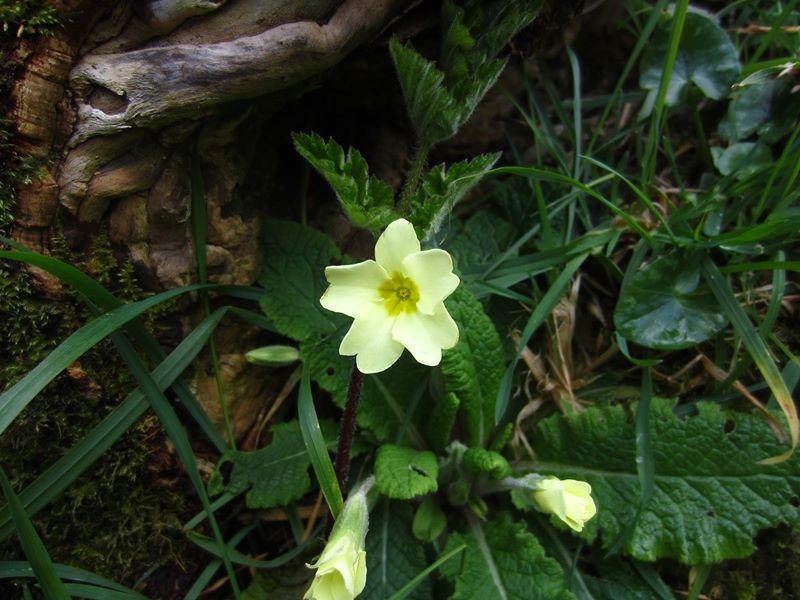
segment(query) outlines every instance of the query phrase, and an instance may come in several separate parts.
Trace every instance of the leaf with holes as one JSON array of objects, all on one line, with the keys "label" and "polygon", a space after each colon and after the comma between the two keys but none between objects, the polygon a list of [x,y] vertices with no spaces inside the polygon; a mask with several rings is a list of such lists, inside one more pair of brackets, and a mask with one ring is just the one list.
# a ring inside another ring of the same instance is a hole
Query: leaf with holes
[{"label": "leaf with holes", "polygon": [[472,520],[466,532],[449,535],[446,551],[462,544],[467,545],[461,561],[452,560],[443,565],[442,572],[449,578],[455,580],[455,591],[450,600],[470,600],[476,598],[484,600],[574,600],[574,596],[567,590],[562,569],[555,560],[546,556],[544,550],[534,535],[528,532],[523,523],[515,522],[507,515],[501,514],[486,522]]},{"label": "leaf with holes", "polygon": [[[655,466],[654,491],[649,504],[644,507],[624,545],[625,552],[638,560],[648,561],[669,558],[688,564],[704,564],[749,556],[755,549],[752,540],[760,530],[786,523],[796,527],[800,522],[797,499],[800,495],[800,458],[796,455],[780,465],[765,466],[757,464],[758,460],[779,454],[785,450],[762,417],[746,413],[722,411],[716,404],[698,403],[698,415],[683,419],[676,417],[670,400],[654,399],[650,416]],[[636,513],[640,492],[636,464],[635,426],[623,406],[591,408],[578,415],[551,417],[541,423],[532,439],[539,473],[588,481],[599,509],[597,516],[588,522],[581,536],[592,542],[602,530],[603,547],[611,547]]]},{"label": "leaf with holes", "polygon": [[[738,52],[725,31],[709,14],[696,10],[691,10],[687,13],[675,62],[667,91],[666,102],[668,106],[674,106],[684,101],[690,83],[696,85],[706,97],[717,100],[726,97],[740,72]],[[640,86],[649,91],[641,111],[641,117],[650,115],[660,86],[664,66],[666,61],[672,22],[670,18],[654,35],[643,56],[640,65]]]},{"label": "leaf with holes", "polygon": [[378,448],[375,463],[375,485],[377,490],[388,497],[398,499],[410,499],[418,496],[437,491],[438,465],[436,457],[431,451],[419,451],[409,448],[386,444]]},{"label": "leaf with holes", "polygon": [[706,340],[723,328],[727,322],[714,296],[701,281],[700,268],[703,253],[684,250],[676,250],[657,259],[651,264],[635,274],[621,292],[614,315],[614,321],[619,333],[629,340],[646,347],[657,349],[680,349],[690,347]]}]

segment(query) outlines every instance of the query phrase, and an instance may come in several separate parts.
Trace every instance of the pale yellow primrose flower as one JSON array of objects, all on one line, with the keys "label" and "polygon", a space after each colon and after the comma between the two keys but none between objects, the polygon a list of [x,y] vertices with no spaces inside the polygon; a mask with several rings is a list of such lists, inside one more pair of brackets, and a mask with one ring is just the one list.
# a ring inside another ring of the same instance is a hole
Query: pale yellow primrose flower
[{"label": "pale yellow primrose flower", "polygon": [[309,589],[305,592],[304,600],[354,600],[365,588],[367,571],[364,543],[368,527],[368,508],[366,494],[369,486],[363,487],[350,495],[334,526],[324,550],[315,563],[306,566],[318,569]]},{"label": "pale yellow primrose flower", "polygon": [[398,360],[404,348],[408,349],[417,361],[430,367],[440,364],[442,350],[454,347],[459,337],[458,327],[447,311],[443,302],[459,285],[460,279],[452,272],[453,264],[450,255],[445,250],[435,249],[422,251],[412,224],[403,218],[390,223],[376,243],[374,259],[351,265],[326,267],[325,275],[330,285],[319,302],[327,309],[354,317],[354,322],[342,341],[339,350],[340,354],[347,356],[355,355],[357,368],[363,373],[376,373],[387,369]]},{"label": "pale yellow primrose flower", "polygon": [[572,529],[578,532],[582,531],[584,523],[596,515],[597,509],[591,494],[591,486],[587,482],[569,479],[563,480],[553,477],[539,479],[535,484],[535,488],[532,492],[533,499],[538,509],[544,512],[554,514]]}]

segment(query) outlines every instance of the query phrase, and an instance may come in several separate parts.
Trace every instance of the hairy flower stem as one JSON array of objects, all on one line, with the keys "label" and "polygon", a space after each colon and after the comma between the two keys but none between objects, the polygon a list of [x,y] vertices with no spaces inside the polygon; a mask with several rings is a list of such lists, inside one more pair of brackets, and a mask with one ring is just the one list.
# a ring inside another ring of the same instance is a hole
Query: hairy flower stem
[{"label": "hairy flower stem", "polygon": [[354,366],[352,371],[348,389],[348,395],[341,421],[339,439],[334,468],[342,494],[346,496],[346,486],[349,472],[350,454],[352,444],[356,426],[356,420],[361,394],[363,379],[363,374]]},{"label": "hairy flower stem", "polygon": [[416,149],[412,163],[405,181],[397,207],[401,216],[409,216],[411,207],[411,198],[417,190],[422,180],[423,171],[432,145],[428,143],[421,143]]}]

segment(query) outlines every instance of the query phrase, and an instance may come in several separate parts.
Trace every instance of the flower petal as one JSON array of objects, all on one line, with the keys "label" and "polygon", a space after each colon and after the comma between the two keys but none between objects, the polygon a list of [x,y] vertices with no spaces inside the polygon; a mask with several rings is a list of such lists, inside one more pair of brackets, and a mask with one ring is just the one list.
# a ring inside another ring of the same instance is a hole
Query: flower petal
[{"label": "flower petal", "polygon": [[420,298],[417,304],[418,310],[429,315],[433,315],[438,305],[457,288],[460,282],[459,278],[453,272],[453,262],[449,253],[440,249],[433,249],[410,254],[404,259],[402,264],[403,274],[415,282],[419,290]]},{"label": "flower petal", "polygon": [[405,219],[397,219],[388,225],[376,242],[375,251],[375,259],[379,265],[385,269],[389,275],[401,272],[403,260],[410,254],[420,251],[420,244],[417,238],[413,225]]},{"label": "flower petal", "polygon": [[402,354],[403,346],[392,338],[392,329],[396,318],[389,317],[382,301],[365,303],[358,312],[352,325],[342,341],[339,349],[339,353],[346,356],[356,355],[356,366],[363,373],[375,373],[388,369]]},{"label": "flower petal", "polygon": [[409,313],[402,313],[398,315],[392,333],[392,337],[408,349],[417,361],[424,365],[435,366],[441,362],[441,350],[451,348],[457,343],[459,335],[458,327],[447,311],[443,303],[440,303],[432,315],[428,315],[421,312]]},{"label": "flower petal", "polygon": [[325,276],[330,284],[320,299],[320,304],[326,309],[353,317],[357,314],[360,308],[367,302],[375,301],[381,299],[378,290],[379,286],[388,279],[387,273],[374,260],[368,260],[354,265],[330,266],[325,269]]},{"label": "flower petal", "polygon": [[363,591],[365,587],[367,574],[366,557],[366,552],[360,549],[356,562],[355,568],[354,595],[357,596]]}]

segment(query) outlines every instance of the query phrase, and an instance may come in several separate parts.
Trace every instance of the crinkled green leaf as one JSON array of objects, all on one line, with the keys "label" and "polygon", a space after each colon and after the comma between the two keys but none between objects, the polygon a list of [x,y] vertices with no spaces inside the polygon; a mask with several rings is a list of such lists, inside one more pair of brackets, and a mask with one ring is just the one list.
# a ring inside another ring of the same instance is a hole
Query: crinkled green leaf
[{"label": "crinkled green leaf", "polygon": [[443,574],[455,580],[455,592],[450,600],[470,600],[478,598],[482,600],[574,600],[574,596],[567,590],[562,569],[555,560],[546,556],[544,550],[534,535],[527,531],[523,523],[513,521],[508,515],[502,514],[487,522],[471,521],[467,533],[455,533],[449,536],[446,550],[467,543],[467,547],[459,560],[448,561],[442,568]]},{"label": "crinkled green leaf", "polygon": [[273,321],[280,333],[299,341],[334,333],[346,319],[340,315],[323,309],[318,301],[327,287],[323,269],[340,258],[340,252],[329,238],[320,232],[294,222],[270,219],[265,221],[262,231],[263,268],[258,281],[266,289],[261,301],[262,309]]},{"label": "crinkled green leaf", "polygon": [[469,267],[489,264],[505,251],[514,233],[514,227],[507,221],[488,211],[480,211],[472,216],[449,244],[448,249],[453,256],[456,266],[462,271]]},{"label": "crinkled green leaf", "polygon": [[[708,14],[695,10],[687,12],[679,47],[667,92],[666,101],[667,106],[675,106],[684,100],[689,83],[693,83],[710,99],[720,99],[726,97],[740,72],[740,65],[737,51],[724,29]],[[649,92],[642,109],[642,117],[651,113],[657,95],[668,50],[671,23],[667,22],[655,33],[644,54],[640,66],[640,86]]]},{"label": "crinkled green leaf", "polygon": [[483,446],[494,422],[494,406],[505,368],[505,360],[500,336],[478,300],[462,286],[446,302],[447,308],[459,327],[460,339],[456,346],[443,354],[441,368],[445,378],[446,390],[457,395],[465,412],[469,446]]},{"label": "crinkled green leaf", "polygon": [[744,179],[764,168],[773,164],[772,152],[768,146],[759,142],[738,142],[725,149],[715,147],[711,149],[715,166],[724,175],[732,175],[739,180]]},{"label": "crinkled green leaf", "polygon": [[[367,566],[367,582],[359,600],[385,600],[411,580],[427,566],[423,546],[412,536],[412,512],[410,504],[385,500],[371,512],[369,529],[365,543]],[[431,600],[433,596],[429,578],[425,579],[406,597],[412,600]]]},{"label": "crinkled green leaf", "polygon": [[727,321],[720,311],[719,305],[713,295],[701,281],[700,270],[701,253],[682,250],[676,250],[659,258],[642,270],[635,274],[621,292],[614,315],[615,327],[624,337],[643,346],[658,349],[678,349],[690,347],[706,340],[724,327]]},{"label": "crinkled green leaf", "polygon": [[409,499],[432,492],[437,491],[438,466],[436,456],[430,451],[419,451],[412,448],[402,447],[390,444],[386,444],[378,448],[375,464],[376,489],[382,494],[391,498],[400,499]]},{"label": "crinkled green leaf", "polygon": [[[225,492],[237,494],[248,490],[245,498],[248,508],[261,509],[284,505],[303,496],[311,486],[308,471],[310,460],[303,440],[298,422],[294,420],[287,423],[276,424],[272,429],[273,438],[269,445],[257,450],[247,452],[235,450],[229,450],[224,453],[209,484],[209,493],[216,495]],[[337,434],[335,425],[330,422],[323,422],[326,439],[335,444]],[[228,483],[223,483],[219,470],[226,463],[232,463],[232,470]]]},{"label": "crinkled green leaf", "polygon": [[295,148],[330,184],[351,221],[357,226],[373,230],[381,229],[399,217],[394,211],[394,199],[392,189],[380,179],[369,175],[367,163],[358,150],[351,148],[345,153],[344,149],[332,139],[327,142],[316,133],[306,134],[293,134]]},{"label": "crinkled green leaf", "polygon": [[407,110],[419,138],[428,145],[448,139],[456,133],[462,122],[460,111],[448,89],[443,85],[444,73],[437,69],[432,61],[427,60],[409,44],[402,44],[396,37],[390,40],[390,51],[403,93]]},{"label": "crinkled green leaf", "polygon": [[345,322],[341,328],[329,336],[316,336],[301,342],[300,347],[301,353],[307,362],[311,378],[324,390],[331,393],[336,404],[343,408],[346,398],[347,390],[354,362],[353,357],[343,356],[338,352],[341,339],[350,326]]},{"label": "crinkled green leaf", "polygon": [[485,94],[493,87],[506,65],[506,60],[495,58],[516,34],[536,18],[543,3],[539,0],[473,0],[459,3],[446,2],[444,8],[445,31],[441,67],[445,75],[445,83],[461,112],[461,123],[466,122]]},{"label": "crinkled green leaf", "polygon": [[[654,489],[651,500],[643,509],[623,547],[624,551],[638,560],[648,561],[669,558],[688,564],[704,564],[748,556],[755,550],[752,540],[759,531],[785,522],[796,527],[800,522],[800,509],[794,505],[800,494],[800,460],[797,456],[777,465],[766,466],[757,464],[758,460],[781,453],[785,450],[761,415],[723,411],[716,405],[698,402],[699,415],[681,419],[672,412],[673,404],[670,400],[653,399],[650,418],[655,466]],[[537,469],[540,473],[588,481],[598,508],[598,515],[588,522],[582,536],[590,542],[601,532],[603,547],[611,547],[636,513],[639,491],[636,463],[635,426],[625,406],[590,408],[578,415],[552,417],[542,422],[530,438],[538,460]]]},{"label": "crinkled green leaf", "polygon": [[424,426],[424,431],[429,447],[438,454],[442,454],[449,443],[456,421],[458,410],[461,404],[459,398],[451,392],[446,394],[442,398],[436,399],[434,404],[427,416]]},{"label": "crinkled green leaf", "polygon": [[[410,426],[415,428],[420,420],[424,423],[428,413],[426,398],[430,368],[416,362],[407,351],[391,368],[384,372],[365,376],[362,386],[362,394],[358,416],[358,425],[368,430],[380,441],[394,440],[396,434],[402,423],[408,418],[407,414],[416,398],[421,394],[414,417],[410,419]],[[334,393],[334,400],[343,407],[346,396],[346,384]]]},{"label": "crinkled green leaf", "polygon": [[464,196],[471,189],[480,181],[484,173],[491,169],[499,158],[501,153],[479,155],[472,159],[453,164],[448,169],[443,163],[433,167],[426,175],[411,201],[412,213],[410,220],[414,225],[419,238],[430,239],[437,233],[447,215],[451,213],[454,207]]},{"label": "crinkled green leaf", "polygon": [[457,3],[446,1],[444,8],[444,18],[445,28],[442,61],[442,67],[448,82],[468,80],[474,77],[474,72],[498,55],[513,37],[536,18],[542,5],[541,0],[470,0]]}]

